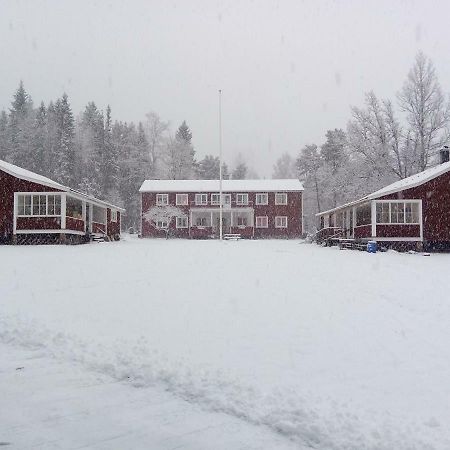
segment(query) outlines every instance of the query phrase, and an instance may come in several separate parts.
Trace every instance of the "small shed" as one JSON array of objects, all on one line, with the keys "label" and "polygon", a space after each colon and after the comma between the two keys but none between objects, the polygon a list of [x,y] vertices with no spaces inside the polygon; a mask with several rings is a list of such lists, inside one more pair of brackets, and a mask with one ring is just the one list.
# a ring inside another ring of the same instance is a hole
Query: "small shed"
[{"label": "small shed", "polygon": [[5,161],[0,160],[0,243],[82,243],[98,238],[110,241],[120,239],[120,222],[124,209],[62,185],[48,178],[19,167]]}]

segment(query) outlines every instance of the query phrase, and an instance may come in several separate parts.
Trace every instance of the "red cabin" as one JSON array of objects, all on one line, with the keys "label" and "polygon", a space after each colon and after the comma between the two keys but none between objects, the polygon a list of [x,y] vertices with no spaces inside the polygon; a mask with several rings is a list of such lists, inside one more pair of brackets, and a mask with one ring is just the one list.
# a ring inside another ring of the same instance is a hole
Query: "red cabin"
[{"label": "red cabin", "polygon": [[445,162],[439,165],[412,176],[396,182],[358,200],[327,211],[316,214],[320,222],[318,234],[319,241],[331,236],[367,241],[374,240],[387,247],[406,249],[450,249],[450,162]]},{"label": "red cabin", "polygon": [[88,241],[94,238],[103,238],[107,240],[120,240],[120,222],[123,209],[59,184],[50,179],[6,162],[0,160],[0,243],[79,243]]},{"label": "red cabin", "polygon": [[[222,180],[222,233],[247,238],[298,238],[303,234],[302,199],[303,186],[297,179],[285,180]],[[172,236],[187,238],[203,238],[218,237],[220,233],[220,207],[219,180],[145,180],[140,189],[141,195],[142,215],[141,236],[146,237],[165,236],[168,230]],[[156,208],[163,208],[172,207],[183,212],[183,216],[163,219],[156,221],[146,220],[146,213]]]}]

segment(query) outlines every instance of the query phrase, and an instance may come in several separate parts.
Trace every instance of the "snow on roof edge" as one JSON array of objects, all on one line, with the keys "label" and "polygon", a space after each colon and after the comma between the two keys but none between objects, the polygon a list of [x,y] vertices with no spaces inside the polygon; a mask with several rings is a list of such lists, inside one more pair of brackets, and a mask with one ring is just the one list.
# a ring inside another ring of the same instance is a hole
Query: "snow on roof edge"
[{"label": "snow on roof edge", "polygon": [[54,181],[44,176],[38,174],[5,161],[0,160],[0,170],[14,177],[27,181],[63,191],[76,194],[91,200],[114,208],[121,212],[125,212],[125,209],[112,204],[77,190],[68,187]]},{"label": "snow on roof edge", "polygon": [[369,200],[373,200],[391,194],[414,188],[442,175],[450,171],[450,162],[446,162],[430,168],[406,178],[397,181],[359,199],[326,211],[320,212],[315,214],[316,217],[331,213]]},{"label": "snow on roof edge", "polygon": [[[304,191],[303,184],[297,179],[252,179],[250,180],[223,180],[222,185],[222,190],[230,192],[249,191]],[[154,192],[158,191],[165,192],[214,192],[219,190],[219,180],[145,180],[140,187],[139,192]]]}]

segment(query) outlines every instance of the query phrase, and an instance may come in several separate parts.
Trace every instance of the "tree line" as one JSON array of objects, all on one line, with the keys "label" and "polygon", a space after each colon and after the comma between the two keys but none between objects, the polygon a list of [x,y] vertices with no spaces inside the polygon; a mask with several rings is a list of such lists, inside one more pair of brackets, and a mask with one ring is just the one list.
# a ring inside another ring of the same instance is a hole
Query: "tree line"
[{"label": "tree line", "polygon": [[390,99],[381,99],[372,91],[366,94],[363,107],[351,107],[351,117],[345,130],[339,129],[328,130],[325,135],[325,141],[322,145],[308,144],[302,148],[296,158],[286,153],[277,160],[273,174],[273,178],[298,177],[305,183],[304,203],[305,225],[312,233],[316,225],[314,213],[327,210],[349,201],[357,199],[386,185],[419,172],[438,162],[439,149],[448,142],[450,119],[450,99],[443,93],[432,61],[420,51],[393,103]]},{"label": "tree line", "polygon": [[[192,140],[192,133],[185,120],[173,133],[169,121],[164,121],[154,112],[148,113],[144,121],[137,123],[113,120],[110,105],[102,112],[94,102],[89,102],[82,113],[75,117],[66,94],[46,105],[42,101],[37,108],[21,81],[19,87],[14,94],[9,111],[0,111],[0,159],[48,177],[62,184],[124,207],[128,211],[123,220],[123,226],[137,228],[140,222],[139,197],[138,190],[144,179],[214,179],[219,177],[220,164],[218,156],[208,155],[197,161]],[[230,174],[227,164],[223,163],[222,169],[224,178],[242,179],[247,177],[248,167],[241,157]]]}]

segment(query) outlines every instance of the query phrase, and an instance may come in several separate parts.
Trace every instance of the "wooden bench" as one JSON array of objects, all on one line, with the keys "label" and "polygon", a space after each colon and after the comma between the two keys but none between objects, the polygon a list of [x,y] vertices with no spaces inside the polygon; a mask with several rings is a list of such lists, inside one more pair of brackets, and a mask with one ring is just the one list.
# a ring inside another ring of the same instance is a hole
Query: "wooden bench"
[{"label": "wooden bench", "polygon": [[241,235],[236,233],[237,234],[230,233],[226,233],[228,234],[224,234],[223,237],[224,240],[239,240],[241,239]]},{"label": "wooden bench", "polygon": [[339,239],[338,241],[339,249],[348,249],[353,250],[366,251],[367,249],[367,243],[355,240],[356,239]]}]

